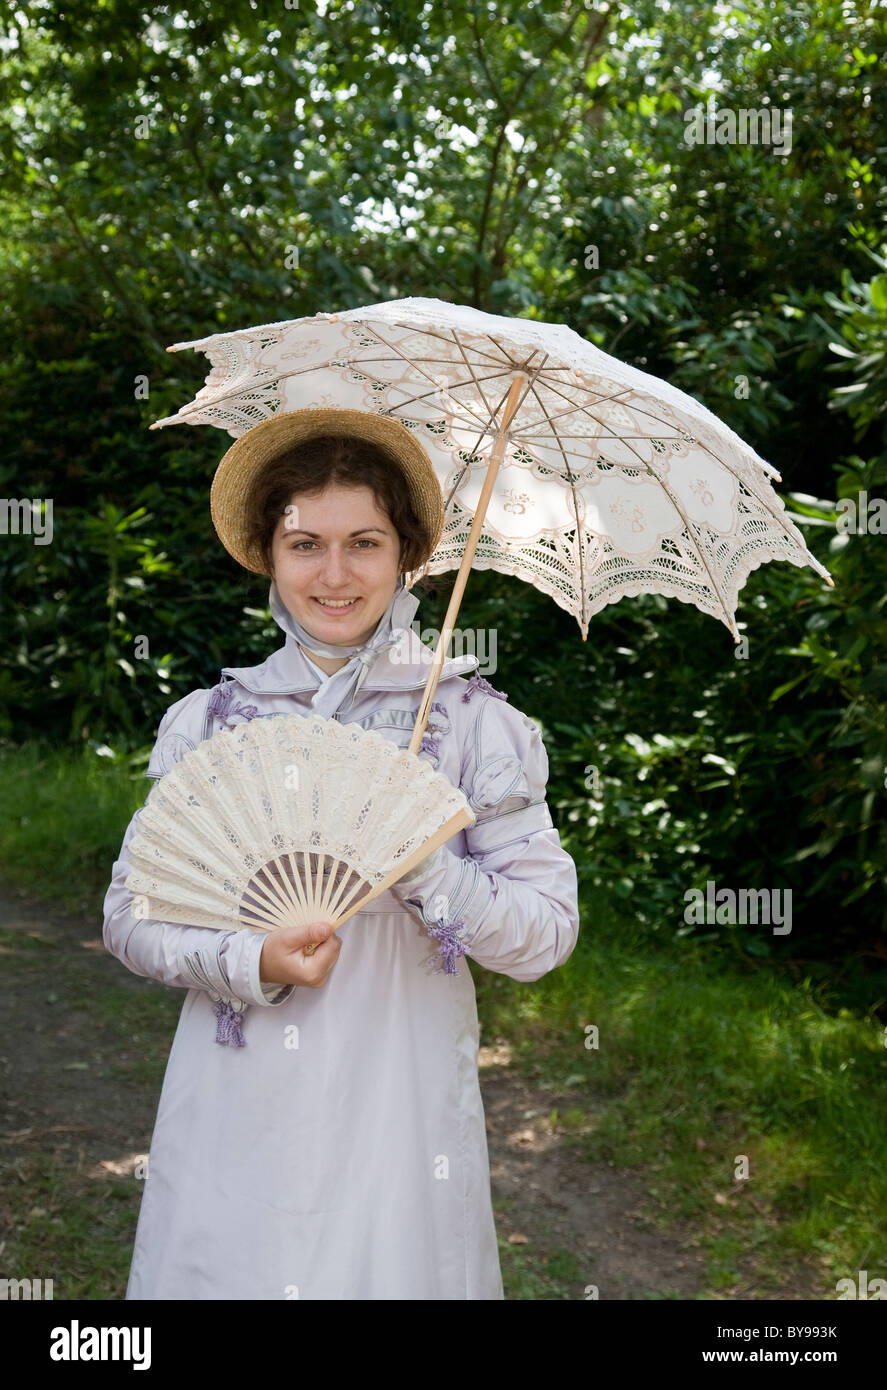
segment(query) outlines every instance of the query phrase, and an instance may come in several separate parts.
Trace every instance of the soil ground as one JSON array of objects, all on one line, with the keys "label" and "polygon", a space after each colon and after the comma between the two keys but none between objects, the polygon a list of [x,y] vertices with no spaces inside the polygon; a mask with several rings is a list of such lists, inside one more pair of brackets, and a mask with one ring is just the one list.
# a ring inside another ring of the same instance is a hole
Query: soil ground
[{"label": "soil ground", "polygon": [[[55,1298],[123,1298],[140,1197],[139,1166],[147,1154],[167,1055],[182,995],[132,975],[104,950],[98,925],[6,886],[0,914],[0,1006],[4,1023],[0,1048],[0,1088],[5,1119],[0,1150],[0,1276],[55,1274]],[[687,1299],[761,1296],[750,1290],[708,1290],[698,1231],[659,1230],[648,1210],[645,1175],[585,1158],[574,1127],[559,1124],[556,1116],[606,1105],[587,1094],[555,1095],[514,1072],[505,1043],[480,1049],[479,1068],[487,1122],[492,1191],[507,1299]],[[767,1290],[767,1297],[822,1297],[798,1270],[791,1289]]]}]

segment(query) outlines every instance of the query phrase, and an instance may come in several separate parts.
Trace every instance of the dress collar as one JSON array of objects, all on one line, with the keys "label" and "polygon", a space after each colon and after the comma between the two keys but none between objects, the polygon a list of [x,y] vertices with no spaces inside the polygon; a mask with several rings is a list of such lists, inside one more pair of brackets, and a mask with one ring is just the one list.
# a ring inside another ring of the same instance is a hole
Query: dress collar
[{"label": "dress collar", "polygon": [[[286,643],[263,662],[255,666],[222,668],[222,675],[236,679],[243,688],[254,694],[292,694],[318,690],[321,683],[312,665],[293,636],[287,636]],[[378,691],[411,690],[424,688],[433,657],[433,650],[425,645],[412,628],[406,628],[394,646],[383,649],[370,667],[361,691]],[[477,656],[467,653],[444,660],[440,680],[471,674],[480,665]]]}]

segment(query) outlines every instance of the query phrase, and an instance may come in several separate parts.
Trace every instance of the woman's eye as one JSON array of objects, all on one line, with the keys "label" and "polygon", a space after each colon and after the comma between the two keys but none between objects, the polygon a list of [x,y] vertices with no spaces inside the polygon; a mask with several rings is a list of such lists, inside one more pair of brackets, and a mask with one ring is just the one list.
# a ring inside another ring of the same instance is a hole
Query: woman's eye
[{"label": "woman's eye", "polygon": [[[359,538],[355,543],[355,545],[363,547],[375,548],[378,543],[368,537],[364,538]],[[297,550],[301,550],[305,547],[310,546],[314,546],[315,542],[308,540],[304,540],[301,542],[295,542],[290,549]]]}]

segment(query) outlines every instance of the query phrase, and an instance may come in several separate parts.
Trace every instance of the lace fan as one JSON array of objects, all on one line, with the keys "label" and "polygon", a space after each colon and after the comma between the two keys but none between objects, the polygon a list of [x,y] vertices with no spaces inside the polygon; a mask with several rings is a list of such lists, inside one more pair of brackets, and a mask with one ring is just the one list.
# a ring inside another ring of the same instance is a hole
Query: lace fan
[{"label": "lace fan", "polygon": [[133,915],[222,929],[247,928],[264,931],[323,920],[339,926],[475,818],[463,792],[426,762],[378,733],[312,715],[274,715],[222,730],[187,754],[151,789],[130,845],[131,870],[125,884],[134,893]]}]

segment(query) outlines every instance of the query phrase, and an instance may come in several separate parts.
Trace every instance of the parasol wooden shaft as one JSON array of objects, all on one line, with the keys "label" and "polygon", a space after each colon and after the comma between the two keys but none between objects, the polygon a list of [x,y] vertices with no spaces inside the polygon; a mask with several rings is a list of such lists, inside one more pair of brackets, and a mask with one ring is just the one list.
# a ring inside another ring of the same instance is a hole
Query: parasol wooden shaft
[{"label": "parasol wooden shaft", "polygon": [[450,639],[453,631],[476,547],[479,540],[497,472],[503,455],[508,429],[518,405],[518,395],[528,379],[525,373],[516,373],[509,390],[487,472],[445,616],[443,628],[439,637],[408,749],[410,753],[417,753],[424,733]]}]

